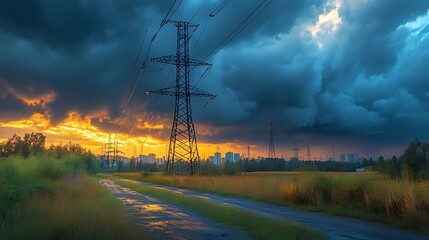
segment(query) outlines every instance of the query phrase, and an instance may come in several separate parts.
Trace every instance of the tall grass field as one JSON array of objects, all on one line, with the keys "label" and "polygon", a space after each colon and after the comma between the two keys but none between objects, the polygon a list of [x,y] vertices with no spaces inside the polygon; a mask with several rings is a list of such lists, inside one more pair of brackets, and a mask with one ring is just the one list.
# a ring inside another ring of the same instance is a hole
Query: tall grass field
[{"label": "tall grass field", "polygon": [[85,170],[85,163],[80,156],[69,155],[58,159],[47,155],[27,158],[11,157],[0,160],[0,239],[145,239],[146,234],[132,223],[130,218],[117,200],[113,199],[106,190],[97,184],[95,177],[89,177]]},{"label": "tall grass field", "polygon": [[154,174],[150,175],[137,173],[116,174],[120,177],[160,184],[174,186],[243,197],[265,202],[296,207],[307,210],[328,212],[332,214],[356,217],[390,224],[405,228],[429,232],[429,182],[425,181],[416,182],[405,180],[389,180],[376,173],[338,173],[304,172],[271,172],[259,173],[245,173],[234,176],[167,176],[160,174]]}]

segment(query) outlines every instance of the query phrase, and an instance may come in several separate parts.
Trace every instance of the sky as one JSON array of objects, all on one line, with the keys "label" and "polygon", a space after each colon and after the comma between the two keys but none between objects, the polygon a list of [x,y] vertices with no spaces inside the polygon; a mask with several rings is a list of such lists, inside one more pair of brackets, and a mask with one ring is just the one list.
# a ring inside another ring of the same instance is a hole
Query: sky
[{"label": "sky", "polygon": [[[172,25],[166,25],[154,36],[173,3],[171,19],[189,21],[201,25],[196,29],[191,29],[190,50],[193,57],[205,60],[213,65],[207,72],[205,67],[194,68],[191,73],[191,83],[208,92],[217,95],[216,99],[192,98],[192,108],[200,155],[207,157],[217,151],[231,151],[246,154],[249,144],[252,157],[268,155],[269,134],[267,122],[273,122],[274,138],[277,156],[291,157],[294,144],[301,148],[301,157],[306,159],[308,142],[313,157],[322,158],[331,157],[334,145],[337,160],[340,153],[357,153],[361,156],[400,155],[410,141],[416,138],[428,141],[429,132],[429,0],[273,0],[232,1],[213,17],[208,17],[224,0],[152,0],[148,1],[78,0],[69,1],[37,0],[29,1],[18,0],[14,1],[0,1],[0,141],[4,141],[14,133],[41,132],[47,135],[47,143],[78,143],[98,153],[110,134],[117,135],[126,156],[152,152],[164,156],[170,135],[174,106],[171,96],[146,95],[146,91],[166,87],[175,82],[174,66],[149,61],[154,57],[174,54],[176,49],[176,28]],[[240,32],[233,38],[227,38],[236,27]],[[260,8],[248,17],[261,4]]]}]

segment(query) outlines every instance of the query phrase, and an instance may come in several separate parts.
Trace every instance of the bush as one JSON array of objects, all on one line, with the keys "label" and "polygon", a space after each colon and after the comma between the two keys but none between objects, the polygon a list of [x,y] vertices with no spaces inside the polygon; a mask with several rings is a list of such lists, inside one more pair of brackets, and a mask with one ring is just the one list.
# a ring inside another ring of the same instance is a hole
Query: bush
[{"label": "bush", "polygon": [[224,164],[222,171],[223,174],[228,175],[236,175],[239,171],[238,166],[236,164],[227,162],[227,163]]},{"label": "bush", "polygon": [[94,163],[90,156],[86,156],[68,155],[60,159],[48,154],[42,154],[44,155],[30,156],[25,160],[24,157],[14,156],[4,159],[0,159],[0,207],[1,215],[6,216],[10,211],[11,207],[22,199],[34,193],[49,191],[52,190],[53,182],[63,178],[65,174],[77,175],[86,172],[86,170],[91,171]]},{"label": "bush", "polygon": [[200,168],[198,174],[203,175],[201,176],[218,175],[222,175],[222,171],[221,168],[214,165],[208,161],[201,161],[200,164]]},{"label": "bush", "polygon": [[337,193],[338,192],[340,184],[338,180],[328,176],[324,175],[317,175],[313,180],[312,184],[314,192],[314,196],[316,199],[317,205],[323,205],[331,203],[333,199],[334,189]]}]

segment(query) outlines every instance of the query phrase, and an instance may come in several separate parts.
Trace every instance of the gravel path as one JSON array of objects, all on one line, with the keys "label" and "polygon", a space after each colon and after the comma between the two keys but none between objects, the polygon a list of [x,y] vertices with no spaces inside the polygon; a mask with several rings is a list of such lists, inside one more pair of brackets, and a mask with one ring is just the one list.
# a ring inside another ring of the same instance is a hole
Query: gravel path
[{"label": "gravel path", "polygon": [[384,224],[375,223],[352,218],[328,215],[321,213],[309,212],[281,206],[272,205],[245,199],[232,197],[227,197],[215,194],[199,192],[175,187],[153,184],[142,182],[127,180],[136,183],[151,187],[175,192],[184,194],[220,204],[235,206],[246,210],[255,212],[266,216],[285,219],[297,222],[314,229],[322,231],[330,239],[350,239],[367,240],[378,239],[401,240],[417,240],[424,239],[429,240],[429,235],[423,235],[415,232],[394,228]]},{"label": "gravel path", "polygon": [[243,240],[252,239],[238,230],[234,229],[227,225],[210,220],[186,208],[177,206],[166,202],[156,198],[141,194],[128,188],[124,187],[104,178],[98,182],[111,192],[113,196],[120,200],[122,203],[136,218],[137,223],[147,229],[154,239],[232,239]]}]

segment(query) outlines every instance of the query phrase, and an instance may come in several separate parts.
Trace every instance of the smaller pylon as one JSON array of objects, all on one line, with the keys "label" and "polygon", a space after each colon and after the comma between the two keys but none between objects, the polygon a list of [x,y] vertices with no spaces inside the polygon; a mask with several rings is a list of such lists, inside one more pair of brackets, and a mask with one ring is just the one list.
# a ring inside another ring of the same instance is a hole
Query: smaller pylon
[{"label": "smaller pylon", "polygon": [[276,157],[274,145],[273,127],[273,123],[271,122],[268,123],[269,129],[269,147],[268,158],[273,159],[277,158]]},{"label": "smaller pylon", "polygon": [[311,161],[311,157],[310,146],[309,142],[307,142],[307,153],[308,161]]},{"label": "smaller pylon", "polygon": [[299,151],[302,149],[298,148],[298,147],[296,143],[295,142],[294,148],[290,149],[294,152],[294,154],[293,158],[299,159]]}]

